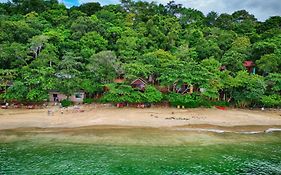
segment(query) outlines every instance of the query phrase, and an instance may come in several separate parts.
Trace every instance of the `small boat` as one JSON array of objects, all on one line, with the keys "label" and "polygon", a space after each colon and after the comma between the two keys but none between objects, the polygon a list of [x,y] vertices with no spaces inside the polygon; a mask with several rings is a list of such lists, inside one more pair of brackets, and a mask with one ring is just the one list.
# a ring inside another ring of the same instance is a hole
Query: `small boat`
[{"label": "small boat", "polygon": [[3,106],[2,104],[1,109],[8,109],[8,106],[4,105]]},{"label": "small boat", "polygon": [[215,106],[216,108],[222,110],[226,110],[226,107],[220,106]]}]

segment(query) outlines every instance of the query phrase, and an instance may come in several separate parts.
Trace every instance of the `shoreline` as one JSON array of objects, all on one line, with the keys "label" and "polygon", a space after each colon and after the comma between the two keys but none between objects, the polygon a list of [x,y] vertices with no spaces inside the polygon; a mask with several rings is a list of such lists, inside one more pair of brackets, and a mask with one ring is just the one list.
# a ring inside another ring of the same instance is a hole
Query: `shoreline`
[{"label": "shoreline", "polygon": [[94,130],[158,130],[186,132],[213,133],[223,133],[246,134],[257,134],[266,133],[281,132],[281,125],[262,125],[240,126],[228,126],[206,125],[186,125],[182,126],[164,127],[149,127],[147,126],[143,127],[139,126],[105,125],[90,125],[92,126],[74,127],[55,127],[43,128],[37,127],[23,128],[19,128],[1,129],[0,132],[12,132],[35,133],[41,133],[39,134],[48,133],[66,133],[70,132],[85,133],[89,133]]},{"label": "shoreline", "polygon": [[[108,127],[149,128],[160,128],[173,129],[185,131],[196,131],[233,132],[266,132],[266,130],[277,130],[281,128],[281,111],[263,111],[240,109],[233,109],[221,110],[214,108],[199,108],[189,109],[163,108],[155,107],[142,109],[136,108],[127,108],[103,107],[92,105],[85,105],[80,106],[83,112],[78,112],[74,109],[69,109],[62,112],[60,108],[54,107],[47,109],[35,109],[31,110],[25,109],[16,109],[0,110],[0,132],[4,130],[36,128],[43,129],[51,129],[55,130],[60,129],[71,129],[73,130],[89,128]],[[51,109],[51,110],[55,111],[53,116],[48,116],[47,111]]]}]

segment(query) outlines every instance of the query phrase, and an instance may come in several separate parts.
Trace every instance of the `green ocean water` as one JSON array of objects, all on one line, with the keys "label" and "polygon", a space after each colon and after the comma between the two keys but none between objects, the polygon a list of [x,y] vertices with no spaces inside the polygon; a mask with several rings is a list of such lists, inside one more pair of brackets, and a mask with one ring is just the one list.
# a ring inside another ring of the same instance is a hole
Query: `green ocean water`
[{"label": "green ocean water", "polygon": [[55,131],[46,130],[32,131],[10,131],[0,132],[0,174],[11,174],[15,175],[26,174],[68,174],[126,175],[159,175],[212,174],[272,174],[277,175],[281,174],[281,132],[270,133],[250,134],[226,133],[194,132],[176,131],[165,129],[137,128],[139,129],[118,128],[109,128],[103,129],[99,128],[98,129]]}]

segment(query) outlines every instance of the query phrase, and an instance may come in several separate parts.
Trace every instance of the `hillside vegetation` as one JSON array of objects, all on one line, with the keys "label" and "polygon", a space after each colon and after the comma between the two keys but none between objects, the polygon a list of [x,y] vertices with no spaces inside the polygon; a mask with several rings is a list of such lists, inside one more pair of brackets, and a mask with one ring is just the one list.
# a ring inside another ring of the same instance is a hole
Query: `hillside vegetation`
[{"label": "hillside vegetation", "polygon": [[[1,100],[12,100],[32,102],[40,102],[48,99],[48,91],[54,89],[58,90],[68,96],[78,90],[84,90],[89,98],[97,94],[104,94],[100,101],[107,102],[128,102],[132,103],[168,101],[175,105],[184,105],[188,107],[207,106],[211,104],[216,104],[230,103],[239,107],[254,106],[260,106],[277,107],[281,105],[281,16],[271,17],[263,22],[258,21],[253,15],[244,10],[237,11],[232,14],[219,14],[212,12],[206,15],[197,10],[184,7],[172,1],[165,5],[140,1],[122,0],[121,4],[102,6],[98,3],[89,3],[68,9],[56,0],[13,0],[9,2],[0,4],[0,81],[2,89]],[[130,82],[139,77],[151,81],[144,92],[137,91],[130,86]],[[185,84],[194,87],[194,94],[181,94],[171,91],[170,87],[176,82],[179,86]],[[252,70],[247,70],[243,61],[252,61]],[[115,78],[125,78],[125,83],[114,83]],[[161,93],[158,88],[170,88],[167,93]],[[110,89],[104,93],[104,87]]]}]

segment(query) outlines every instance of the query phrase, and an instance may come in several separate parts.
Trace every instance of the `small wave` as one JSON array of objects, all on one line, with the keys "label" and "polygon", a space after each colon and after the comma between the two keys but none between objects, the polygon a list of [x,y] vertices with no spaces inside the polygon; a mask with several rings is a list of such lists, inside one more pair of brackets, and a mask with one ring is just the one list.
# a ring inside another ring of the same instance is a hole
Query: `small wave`
[{"label": "small wave", "polygon": [[265,133],[277,132],[281,132],[281,128],[270,128],[266,130],[265,129]]},{"label": "small wave", "polygon": [[175,130],[186,131],[199,131],[208,132],[223,133],[228,131],[216,129],[210,129],[196,128],[178,128]]},{"label": "small wave", "polygon": [[264,131],[242,131],[240,132],[236,132],[234,133],[243,134],[257,134],[264,133]]},{"label": "small wave", "polygon": [[221,133],[230,132],[228,131],[216,129],[200,129],[200,131],[213,132],[217,133]]},{"label": "small wave", "polygon": [[206,132],[223,133],[228,133],[245,134],[257,134],[266,133],[277,132],[281,132],[281,128],[270,128],[266,130],[258,131],[232,131],[219,129],[215,129],[209,128],[211,129],[195,128],[178,128],[175,130],[184,131],[189,131]]}]

